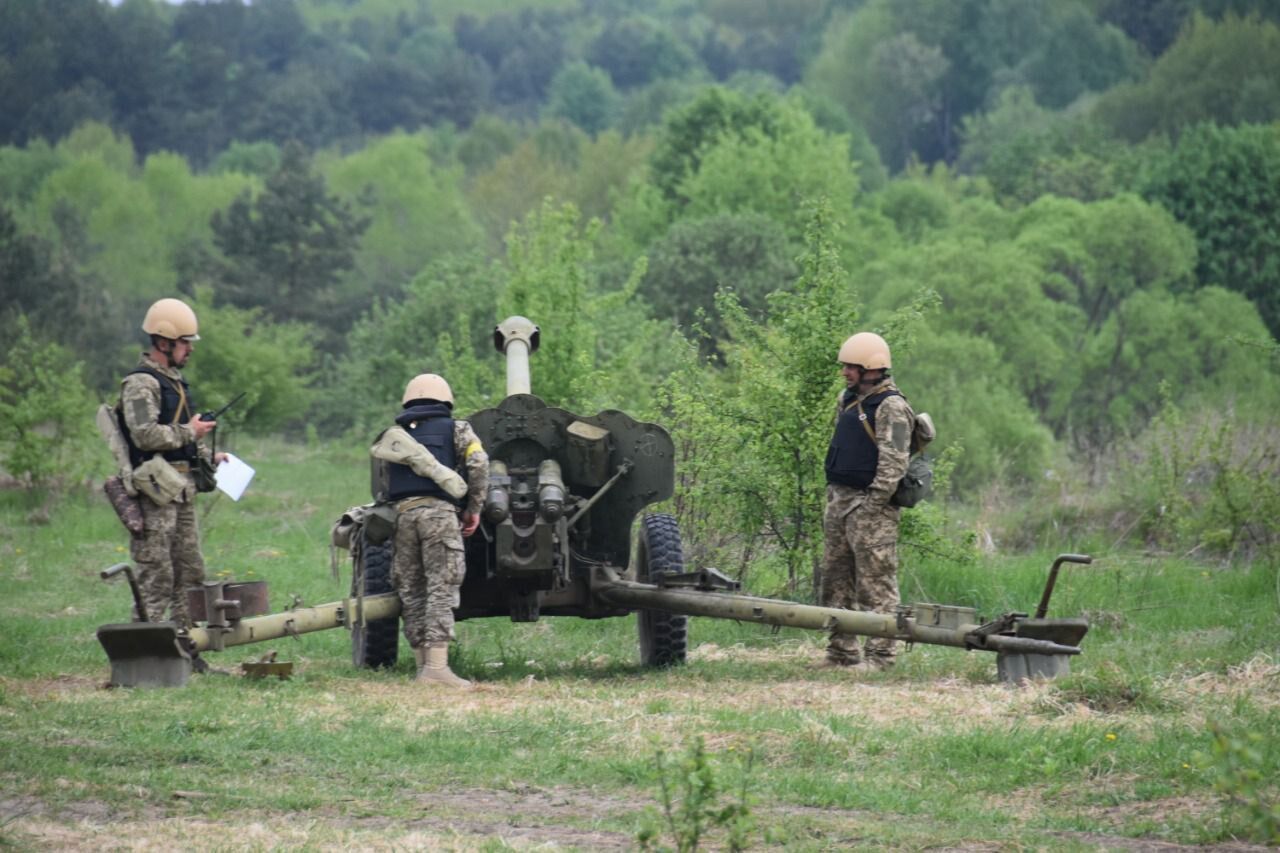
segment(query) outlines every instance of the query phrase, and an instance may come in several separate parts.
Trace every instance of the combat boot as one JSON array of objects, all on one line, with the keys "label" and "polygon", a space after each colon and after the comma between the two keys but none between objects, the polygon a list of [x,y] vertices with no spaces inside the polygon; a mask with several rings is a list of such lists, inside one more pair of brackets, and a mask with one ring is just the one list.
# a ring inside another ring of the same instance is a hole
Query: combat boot
[{"label": "combat boot", "polygon": [[425,647],[420,650],[423,654],[423,663],[416,680],[420,682],[430,682],[452,689],[467,690],[471,688],[471,682],[461,678],[452,672],[448,665],[448,644],[438,644]]},{"label": "combat boot", "polygon": [[412,649],[416,661],[415,677],[420,677],[426,662],[426,646],[421,646]]}]

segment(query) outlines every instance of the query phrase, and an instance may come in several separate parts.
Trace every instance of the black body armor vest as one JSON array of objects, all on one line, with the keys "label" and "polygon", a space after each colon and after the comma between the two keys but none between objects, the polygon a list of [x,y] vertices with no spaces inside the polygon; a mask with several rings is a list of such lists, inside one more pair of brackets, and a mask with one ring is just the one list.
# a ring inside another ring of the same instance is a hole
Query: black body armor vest
[{"label": "black body armor vest", "polygon": [[[181,394],[174,380],[150,368],[140,367],[126,375],[147,374],[156,379],[160,387],[161,399],[158,423],[165,425],[185,424],[190,421],[194,408],[186,379],[178,380],[181,387]],[[156,455],[156,451],[143,451],[136,447],[124,419],[122,410],[117,408],[120,427],[128,445],[131,464],[135,467]],[[168,461],[194,461],[198,456],[198,447],[194,442],[180,448],[158,452]]]},{"label": "black body armor vest", "polygon": [[[842,400],[842,408],[828,452],[825,463],[827,484],[841,485],[866,490],[875,478],[878,465],[879,449],[859,419],[858,407],[848,405],[853,398],[849,396]],[[897,390],[888,390],[867,398],[862,403],[862,410],[866,416],[866,423],[874,435],[876,412],[881,402],[891,396],[902,396]]]},{"label": "black body armor vest", "polygon": [[[396,423],[401,426],[417,441],[428,449],[442,465],[456,470],[456,452],[454,444],[454,424],[449,407],[438,402],[411,407],[397,416]],[[387,467],[389,482],[388,497],[395,501],[411,497],[428,496],[440,498],[460,507],[462,502],[453,498],[432,479],[418,475],[409,465],[391,462]]]}]

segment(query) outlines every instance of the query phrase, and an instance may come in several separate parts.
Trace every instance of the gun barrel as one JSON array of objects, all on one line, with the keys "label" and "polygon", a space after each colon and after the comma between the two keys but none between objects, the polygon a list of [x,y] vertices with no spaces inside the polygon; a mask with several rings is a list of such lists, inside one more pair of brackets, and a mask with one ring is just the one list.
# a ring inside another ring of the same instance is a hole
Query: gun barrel
[{"label": "gun barrel", "polygon": [[532,393],[529,365],[529,356],[538,349],[540,341],[540,328],[527,318],[519,316],[513,316],[506,319],[495,328],[494,337],[495,348],[506,356],[506,372],[507,396]]},{"label": "gun barrel", "polygon": [[[207,628],[195,627],[189,630],[190,640],[196,652],[276,639],[284,637],[345,626],[348,620],[355,612],[355,599],[345,599],[339,601],[240,620],[227,630],[213,631]],[[369,622],[400,615],[401,603],[395,593],[364,596],[362,618]]]},{"label": "gun barrel", "polygon": [[976,633],[981,626],[975,623],[944,627],[919,624],[913,616],[854,611],[735,594],[687,589],[664,588],[622,579],[611,572],[598,570],[594,590],[607,603],[632,609],[645,609],[814,630],[826,630],[844,634],[890,638],[904,641],[1008,653],[1021,653],[1075,655],[1081,651],[1078,647],[1022,637]]}]

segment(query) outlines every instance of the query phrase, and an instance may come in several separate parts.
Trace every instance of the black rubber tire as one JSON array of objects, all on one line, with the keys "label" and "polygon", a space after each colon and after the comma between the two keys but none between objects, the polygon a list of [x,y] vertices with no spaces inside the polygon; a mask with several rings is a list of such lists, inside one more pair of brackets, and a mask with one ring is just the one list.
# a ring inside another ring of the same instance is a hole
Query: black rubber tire
[{"label": "black rubber tire", "polygon": [[[637,554],[637,581],[652,582],[658,575],[684,572],[684,563],[682,546],[677,520],[669,514],[653,514],[642,517]],[[638,610],[637,617],[641,665],[652,667],[667,667],[683,664],[686,659],[688,639],[688,616],[657,610]]]},{"label": "black rubber tire", "polygon": [[[354,665],[359,668],[375,668],[392,667],[397,663],[399,642],[399,617],[368,621],[364,628],[352,626],[352,656]],[[395,591],[391,580],[392,556],[392,542],[389,540],[379,545],[374,545],[362,540],[360,554],[364,565],[365,595],[373,595]],[[353,589],[351,594],[356,595],[357,590]]]}]

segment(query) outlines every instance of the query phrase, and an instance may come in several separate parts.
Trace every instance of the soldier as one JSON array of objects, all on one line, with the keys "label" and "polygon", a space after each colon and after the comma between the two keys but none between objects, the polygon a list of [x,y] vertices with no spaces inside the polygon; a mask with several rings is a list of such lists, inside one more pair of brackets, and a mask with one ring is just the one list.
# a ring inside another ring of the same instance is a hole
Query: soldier
[{"label": "soldier", "polygon": [[[418,681],[467,690],[472,684],[454,674],[448,666],[448,644],[454,637],[454,608],[458,606],[465,569],[463,537],[472,535],[480,523],[480,507],[488,483],[488,457],[469,422],[452,418],[453,394],[447,382],[436,374],[420,374],[408,382],[402,400],[403,409],[392,426],[380,434],[370,451],[374,457],[388,462],[389,495],[398,508],[391,577],[401,600],[405,635],[415,653]],[[464,465],[466,481],[457,472]]]},{"label": "soldier", "polygon": [[[147,312],[141,328],[150,338],[150,349],[143,354],[136,368],[123,378],[119,416],[130,459],[144,521],[143,532],[131,540],[131,554],[136,565],[148,621],[162,621],[166,614],[181,627],[190,627],[184,589],[204,582],[204,566],[193,502],[198,486],[192,471],[201,455],[208,459],[209,451],[198,442],[217,425],[196,415],[189,388],[180,371],[192,354],[194,342],[199,339],[196,314],[179,299],[165,298],[154,303]],[[226,456],[220,452],[214,462],[219,462]]]},{"label": "soldier", "polygon": [[[907,468],[915,414],[890,377],[891,360],[889,346],[879,335],[863,331],[846,339],[837,356],[847,385],[838,402],[835,428],[826,459],[827,501],[824,520],[823,605],[892,614],[900,601],[897,583],[899,520],[900,509],[890,501]],[[895,640],[869,637],[860,651],[857,637],[832,633],[827,649],[826,665],[884,669],[894,663]]]}]

